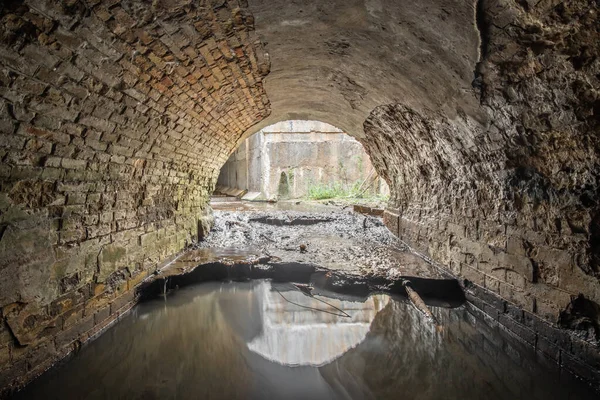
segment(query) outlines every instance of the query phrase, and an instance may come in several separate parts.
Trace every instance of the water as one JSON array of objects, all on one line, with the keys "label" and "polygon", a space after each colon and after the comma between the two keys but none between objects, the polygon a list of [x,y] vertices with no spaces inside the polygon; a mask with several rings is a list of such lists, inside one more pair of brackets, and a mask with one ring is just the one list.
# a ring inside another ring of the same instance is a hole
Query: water
[{"label": "water", "polygon": [[85,347],[72,359],[47,373],[18,395],[19,399],[409,399],[598,399],[596,395],[583,384],[543,360],[530,349],[471,315],[464,307],[452,309],[439,308],[432,310],[444,328],[437,329],[409,304],[393,300],[385,296],[373,296],[365,302],[344,301],[320,297],[313,299],[293,290],[293,285],[257,281],[246,283],[212,283],[182,288],[169,297],[141,304],[98,339]]}]

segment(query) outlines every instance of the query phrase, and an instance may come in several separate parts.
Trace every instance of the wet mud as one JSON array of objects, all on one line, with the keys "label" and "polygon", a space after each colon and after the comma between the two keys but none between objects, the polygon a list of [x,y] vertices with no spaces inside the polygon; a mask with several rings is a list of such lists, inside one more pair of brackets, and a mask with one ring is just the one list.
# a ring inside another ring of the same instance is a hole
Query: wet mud
[{"label": "wet mud", "polygon": [[255,279],[268,279],[277,282],[291,282],[307,284],[314,293],[326,293],[337,296],[352,296],[365,299],[372,294],[382,293],[408,299],[406,283],[418,293],[429,306],[457,307],[465,301],[464,293],[456,280],[414,254],[390,233],[379,218],[337,208],[327,212],[301,211],[267,211],[253,209],[249,211],[215,211],[215,226],[205,240],[159,272],[139,289],[139,296],[146,299],[165,294],[180,287],[210,281],[245,281]]},{"label": "wet mud", "polygon": [[329,211],[298,211],[294,210],[276,211],[251,210],[242,212],[234,211],[215,211],[215,225],[210,234],[199,246],[205,249],[235,249],[278,259],[283,261],[317,265],[327,269],[365,276],[383,276],[387,277],[414,276],[434,279],[449,278],[448,274],[428,263],[412,252],[384,226],[381,218],[355,213],[350,208],[342,209],[338,207]]}]

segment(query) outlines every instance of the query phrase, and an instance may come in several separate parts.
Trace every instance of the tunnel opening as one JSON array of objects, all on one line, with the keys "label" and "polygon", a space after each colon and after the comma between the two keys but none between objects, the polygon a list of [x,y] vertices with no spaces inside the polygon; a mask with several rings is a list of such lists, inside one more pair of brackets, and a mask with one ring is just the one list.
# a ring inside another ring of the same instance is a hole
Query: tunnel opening
[{"label": "tunnel opening", "polygon": [[341,130],[327,123],[309,120],[287,120],[271,125],[244,139],[221,168],[214,194],[221,195],[233,194],[237,198],[252,201],[266,201],[273,202],[291,200],[300,202],[326,200],[383,204],[388,199],[389,189],[384,179],[379,176],[361,143]]}]

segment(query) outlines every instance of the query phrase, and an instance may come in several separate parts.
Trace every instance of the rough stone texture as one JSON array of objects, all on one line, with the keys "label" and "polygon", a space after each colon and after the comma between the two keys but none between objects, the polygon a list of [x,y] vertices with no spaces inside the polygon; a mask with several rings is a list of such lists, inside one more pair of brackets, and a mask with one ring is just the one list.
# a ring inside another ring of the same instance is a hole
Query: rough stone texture
[{"label": "rough stone texture", "polygon": [[[477,61],[479,37],[476,30],[474,2],[459,0],[315,0],[294,1],[285,0],[251,0],[249,6],[256,20],[257,32],[265,44],[272,67],[265,86],[273,111],[258,127],[266,126],[283,120],[298,119],[318,120],[331,124],[356,137],[364,137],[362,125],[373,109],[383,104],[402,102],[414,107],[429,107],[455,116],[459,107],[471,114],[478,114],[478,103],[470,91],[474,68]],[[255,127],[246,134],[257,132]]]},{"label": "rough stone texture", "polygon": [[[254,17],[247,12],[245,1],[139,0],[4,1],[0,7],[0,293],[0,387],[25,381],[107,324],[135,300],[132,288],[162,261],[206,233],[210,220],[205,204],[220,168],[241,139],[274,122],[286,119],[313,119],[330,123],[359,138],[392,189],[392,200],[385,220],[391,229],[418,250],[465,279],[496,294],[515,306],[576,333],[580,339],[593,343],[599,339],[600,265],[599,146],[600,28],[598,0],[482,0],[473,3],[455,0],[398,1],[394,0],[252,0],[249,5]],[[581,346],[575,341],[556,345],[561,348]]]},{"label": "rough stone texture", "polygon": [[46,368],[51,361],[71,350],[134,300],[132,289],[163,261],[206,234],[210,220],[206,205],[220,168],[244,131],[270,111],[261,81],[268,68],[257,60],[263,57],[253,31],[253,19],[238,1],[193,2],[187,1],[44,1],[31,1],[2,3],[0,13],[0,209],[0,387],[23,382]]},{"label": "rough stone texture", "polygon": [[[365,122],[366,137],[363,141],[375,164],[389,181],[393,197],[387,225],[418,250],[451,269],[455,274],[492,291],[531,312],[556,323],[561,313],[581,314],[586,321],[583,336],[596,344],[600,338],[598,305],[600,301],[598,254],[598,222],[599,218],[598,189],[600,135],[600,58],[598,3],[594,1],[539,2],[483,1],[477,5],[481,44],[481,57],[473,83],[488,121],[481,123],[463,112],[453,117],[431,108],[417,109],[401,102],[377,107]],[[581,302],[570,304],[580,294],[592,304],[586,306]],[[564,314],[560,320],[569,321]]]}]

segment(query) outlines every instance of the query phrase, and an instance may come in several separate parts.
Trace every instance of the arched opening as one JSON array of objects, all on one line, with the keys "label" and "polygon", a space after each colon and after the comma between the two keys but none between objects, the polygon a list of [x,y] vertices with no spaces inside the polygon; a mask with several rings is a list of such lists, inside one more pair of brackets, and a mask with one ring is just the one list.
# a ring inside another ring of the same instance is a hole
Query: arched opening
[{"label": "arched opening", "polygon": [[227,195],[250,201],[266,201],[273,202],[290,200],[299,201],[337,200],[342,202],[383,203],[387,200],[389,189],[384,179],[380,177],[371,162],[369,156],[360,142],[338,128],[323,122],[307,120],[287,120],[271,125],[244,139],[221,168],[215,190],[216,195]]}]

